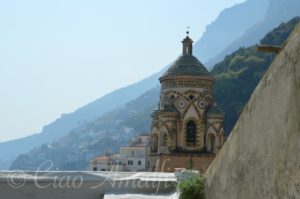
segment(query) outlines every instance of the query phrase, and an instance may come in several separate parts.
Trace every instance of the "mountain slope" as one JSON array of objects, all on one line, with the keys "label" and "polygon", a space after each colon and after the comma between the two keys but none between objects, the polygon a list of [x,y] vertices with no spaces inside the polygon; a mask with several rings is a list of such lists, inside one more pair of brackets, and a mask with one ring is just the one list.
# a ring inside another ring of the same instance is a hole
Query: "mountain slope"
[{"label": "mountain slope", "polygon": [[[0,143],[0,169],[7,169],[13,160],[21,153],[25,153],[42,144],[51,142],[63,136],[73,129],[91,121],[109,111],[139,96],[145,91],[158,84],[157,80],[164,70],[164,69],[158,73],[153,75],[148,78],[130,86],[117,90],[79,109],[72,113],[64,114],[55,121],[45,126],[41,132],[27,137],[14,140],[8,142]],[[207,30],[202,39],[195,44],[195,52],[201,60],[206,59],[207,55],[211,56],[216,54],[227,45],[227,41],[231,41],[242,33],[254,23],[256,23],[264,14],[267,4],[269,0],[249,0],[248,1],[228,9],[221,14],[214,23],[207,27]],[[248,10],[252,10],[256,9],[256,15],[245,15]],[[215,42],[216,38],[224,40],[220,41],[216,44]],[[242,19],[241,24],[237,18]],[[220,46],[219,51],[215,48]],[[222,31],[222,37],[219,36]],[[235,24],[231,22],[235,20]],[[204,51],[200,51],[200,49],[204,49]],[[210,52],[206,55],[205,53]],[[204,55],[203,57],[199,55]]]},{"label": "mountain slope", "polygon": [[[273,54],[257,52],[255,45],[247,48],[242,48],[230,55],[226,57],[223,61],[216,65],[212,71],[216,78],[215,95],[217,101],[226,114],[225,121],[225,133],[229,133],[232,129],[239,116],[239,115],[262,76],[273,60],[274,56]],[[295,26],[300,20],[300,18],[297,17],[286,23],[281,24],[280,26],[269,33],[261,40],[261,44],[270,45],[283,45]]]},{"label": "mountain slope", "polygon": [[[41,132],[27,137],[14,140],[8,142],[0,143],[0,169],[7,169],[13,160],[21,153],[25,153],[38,146],[44,144],[51,142],[63,136],[72,130],[78,128],[86,123],[87,123],[109,111],[134,99],[142,94],[142,93],[158,84],[158,78],[165,69],[133,85],[120,89],[108,94],[105,96],[79,109],[72,113],[64,114],[55,121],[45,126]],[[217,45],[214,43],[217,35],[222,31],[224,36],[216,38],[226,38],[226,40],[230,41],[237,36],[237,33],[241,34],[242,32],[262,16],[268,0],[260,0],[260,6],[256,6],[257,0],[248,0],[247,2],[228,9],[219,16],[215,23],[209,26],[201,41],[195,43],[195,49],[202,48],[206,50],[213,49],[211,52],[216,53],[220,52],[214,48],[226,44],[221,42]],[[255,16],[245,15],[244,14],[248,9],[253,10],[253,9],[257,10],[257,14]],[[235,20],[236,18],[243,19],[241,24]],[[200,51],[199,55],[203,53]],[[236,24],[231,22],[235,21]]]},{"label": "mountain slope", "polygon": [[29,170],[36,169],[40,165],[47,160],[52,160],[54,164],[51,169],[72,170],[84,169],[87,165],[88,160],[92,156],[106,152],[116,152],[121,145],[126,145],[129,140],[140,132],[147,132],[150,128],[151,121],[150,116],[157,102],[160,88],[157,86],[136,99],[104,115],[92,122],[85,124],[71,132],[57,141],[50,144],[45,144],[33,150],[25,155],[20,155],[17,160],[13,162],[11,169],[22,169]]},{"label": "mountain slope", "polygon": [[55,121],[44,127],[41,133],[36,134],[22,138],[6,142],[0,143],[0,169],[8,169],[12,162],[16,157],[22,153],[28,152],[32,149],[39,146],[53,141],[63,136],[72,130],[99,117],[103,114],[116,108],[117,107],[122,105],[129,101],[130,101],[141,95],[142,93],[158,84],[159,84],[158,79],[164,71],[164,69],[159,72],[139,82],[124,88],[119,89],[102,97],[87,105],[80,108],[74,112],[69,114],[65,114]]},{"label": "mountain slope", "polygon": [[[268,8],[269,0],[247,0],[246,2],[236,5],[221,12],[221,13],[214,22],[207,26],[206,30],[200,40],[195,43],[194,53],[201,61],[205,63],[214,57],[221,52],[232,42],[243,35],[245,31],[251,27],[264,19]],[[255,12],[255,15],[252,13]]]},{"label": "mountain slope", "polygon": [[265,19],[261,22],[255,25],[247,30],[244,35],[232,42],[225,50],[220,53],[215,57],[208,62],[207,63],[208,66],[212,66],[223,59],[225,56],[230,54],[236,50],[241,47],[247,47],[256,43],[268,32],[270,31],[281,23],[289,20],[296,16],[300,16],[300,0],[270,0],[270,4],[268,9],[266,15]]},{"label": "mountain slope", "polygon": [[[94,121],[83,125],[57,141],[37,148],[29,153],[19,156],[12,164],[11,169],[35,169],[46,160],[52,160],[54,164],[54,169],[70,170],[79,169],[85,169],[89,158],[94,155],[118,151],[119,146],[126,144],[134,136],[142,132],[149,132],[151,120],[150,115],[153,110],[157,105],[159,96],[159,87],[155,87],[138,98],[106,114]],[[233,127],[240,113],[260,79],[274,58],[273,54],[260,53],[256,51],[256,46],[246,48],[242,48],[231,55],[226,57],[223,62],[216,65],[212,72],[216,78],[215,95],[216,100],[220,106],[225,112],[225,132],[228,134]],[[299,22],[299,18],[295,18],[288,23],[283,24],[265,36],[262,40],[262,44],[274,44],[279,45],[283,44],[294,27]]]},{"label": "mountain slope", "polygon": [[281,199],[286,198],[293,199],[300,198],[299,186],[300,166],[299,155],[300,141],[300,91],[299,87],[300,83],[300,24],[299,24],[289,39],[284,49],[276,58],[255,90],[245,109],[241,115],[231,135],[216,158],[205,173],[206,182],[205,192],[207,198],[237,199],[244,198],[251,199],[258,198]]}]

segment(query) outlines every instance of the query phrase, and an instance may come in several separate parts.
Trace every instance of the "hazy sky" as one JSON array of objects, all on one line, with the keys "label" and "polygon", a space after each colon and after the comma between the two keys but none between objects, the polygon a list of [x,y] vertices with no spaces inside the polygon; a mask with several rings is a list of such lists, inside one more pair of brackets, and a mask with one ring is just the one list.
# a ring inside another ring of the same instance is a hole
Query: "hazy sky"
[{"label": "hazy sky", "polygon": [[53,121],[63,113],[71,112],[113,90],[133,83],[158,71],[178,56],[181,50],[181,40],[185,35],[186,27],[191,26],[191,36],[195,42],[205,30],[205,26],[213,21],[222,10],[244,0],[105,0],[14,0],[0,0],[0,141],[3,141],[31,134],[40,132],[43,126]]}]

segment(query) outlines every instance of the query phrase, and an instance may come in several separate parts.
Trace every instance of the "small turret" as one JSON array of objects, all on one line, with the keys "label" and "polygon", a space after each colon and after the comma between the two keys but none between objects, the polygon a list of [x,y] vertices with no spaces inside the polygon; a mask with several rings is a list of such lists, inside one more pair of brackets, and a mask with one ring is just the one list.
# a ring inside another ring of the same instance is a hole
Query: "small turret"
[{"label": "small turret", "polygon": [[182,40],[183,48],[183,55],[192,55],[192,48],[193,42],[188,35],[189,33],[189,31],[185,32],[187,33],[187,35],[183,41]]}]

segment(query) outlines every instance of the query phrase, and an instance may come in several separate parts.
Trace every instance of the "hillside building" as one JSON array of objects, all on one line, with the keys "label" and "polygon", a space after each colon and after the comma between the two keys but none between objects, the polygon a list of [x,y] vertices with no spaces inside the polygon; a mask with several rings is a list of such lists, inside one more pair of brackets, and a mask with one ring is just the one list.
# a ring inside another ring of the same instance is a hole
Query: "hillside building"
[{"label": "hillside building", "polygon": [[182,42],[183,46],[183,53],[162,76],[159,80],[161,85],[160,99],[158,109],[153,112],[152,117],[151,138],[152,142],[151,146],[149,171],[157,171],[174,172],[176,168],[185,168],[189,167],[204,172],[224,143],[224,131],[223,126],[224,118],[224,114],[214,101],[213,90],[215,79],[198,59],[192,55],[192,46],[193,42],[188,35]]},{"label": "hillside building", "polygon": [[125,167],[126,171],[135,171],[133,172],[140,171],[146,171],[148,168],[150,163],[148,159],[150,152],[150,143],[151,137],[148,135],[141,135],[136,138],[134,142],[128,146],[120,148],[120,155],[122,162],[126,165]]},{"label": "hillside building", "polygon": [[119,154],[107,154],[103,156],[96,157],[90,160],[89,165],[89,170],[92,171],[124,171],[125,169],[125,165],[120,161],[120,157]]},{"label": "hillside building", "polygon": [[148,158],[150,153],[150,148],[151,136],[146,134],[142,134],[134,138],[133,142],[127,146],[120,147],[120,153],[116,154],[107,154],[103,156],[96,157],[90,160],[89,165],[89,170],[92,171],[130,171],[134,172],[141,171],[147,171],[150,163]]}]

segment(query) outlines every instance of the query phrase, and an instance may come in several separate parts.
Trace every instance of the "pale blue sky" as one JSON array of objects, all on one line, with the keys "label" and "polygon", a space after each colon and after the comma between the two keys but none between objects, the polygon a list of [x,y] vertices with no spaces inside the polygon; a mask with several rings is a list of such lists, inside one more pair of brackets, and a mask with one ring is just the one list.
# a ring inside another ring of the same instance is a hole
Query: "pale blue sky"
[{"label": "pale blue sky", "polygon": [[29,0],[0,0],[0,91],[1,95],[0,104],[0,142],[31,134],[40,132],[43,126],[53,121],[63,113],[71,112],[113,90],[133,83],[158,71],[177,57],[181,50],[180,41],[184,37],[187,26],[191,26],[191,37],[196,41],[205,30],[205,26],[213,21],[222,10],[244,0],[119,0]]}]

